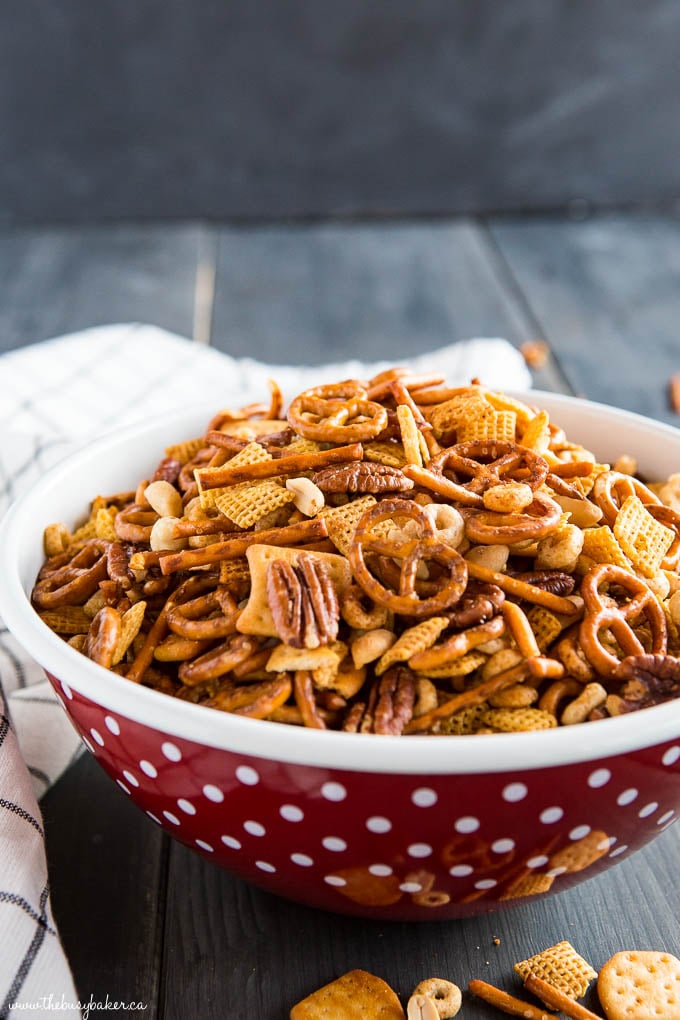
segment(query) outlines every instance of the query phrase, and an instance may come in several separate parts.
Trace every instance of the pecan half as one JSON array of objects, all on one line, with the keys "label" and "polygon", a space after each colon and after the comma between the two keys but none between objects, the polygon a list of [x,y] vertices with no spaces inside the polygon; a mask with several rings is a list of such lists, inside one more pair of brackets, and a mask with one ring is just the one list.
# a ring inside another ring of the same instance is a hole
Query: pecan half
[{"label": "pecan half", "polygon": [[399,468],[372,462],[355,462],[324,468],[314,474],[313,481],[323,492],[334,493],[379,493],[407,491],[414,487],[413,481],[405,476]]},{"label": "pecan half", "polygon": [[177,481],[179,475],[182,469],[182,465],[180,461],[171,457],[166,457],[160,461],[152,477],[151,481],[163,480],[173,484]]},{"label": "pecan half", "polygon": [[373,683],[367,703],[361,702],[355,703],[347,714],[343,726],[344,731],[390,735],[401,735],[412,717],[416,694],[416,676],[410,669],[404,666],[394,666]]},{"label": "pecan half", "polygon": [[560,596],[568,596],[573,592],[575,585],[575,578],[569,574],[558,570],[535,570],[535,571],[515,573],[511,575],[516,578],[548,592]]},{"label": "pecan half", "polygon": [[466,589],[462,597],[454,607],[446,612],[452,626],[459,629],[465,629],[487,621],[497,615],[500,611],[506,595],[501,588],[496,585],[483,582],[469,581]]},{"label": "pecan half", "polygon": [[274,560],[267,569],[266,588],[268,602],[277,632],[284,643],[296,648],[314,648],[332,643],[337,637],[340,613],[337,594],[325,566],[312,556],[302,554],[295,565],[283,560]]},{"label": "pecan half", "polygon": [[626,681],[619,692],[631,708],[640,708],[647,707],[680,697],[680,660],[671,656],[660,654],[641,654],[643,655],[628,656],[622,660],[617,672],[617,677]]}]

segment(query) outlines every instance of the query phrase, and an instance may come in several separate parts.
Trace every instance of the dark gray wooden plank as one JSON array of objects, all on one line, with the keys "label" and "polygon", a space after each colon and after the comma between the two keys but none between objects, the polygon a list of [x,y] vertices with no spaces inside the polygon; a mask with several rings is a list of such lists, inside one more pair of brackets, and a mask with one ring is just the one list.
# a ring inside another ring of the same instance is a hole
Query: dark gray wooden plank
[{"label": "dark gray wooden plank", "polygon": [[[471,978],[481,978],[517,994],[519,988],[512,970],[513,963],[566,938],[598,969],[614,952],[624,948],[659,948],[677,954],[680,950],[677,921],[680,910],[680,893],[676,879],[676,862],[680,847],[680,825],[659,836],[656,843],[615,867],[612,871],[566,893],[518,906],[504,912],[456,921],[431,923],[384,923],[349,918],[292,904],[244,884],[178,844],[171,845],[161,1011],[168,1020],[200,1015],[205,1020],[219,1020],[227,1014],[236,1019],[282,1020],[296,1001],[349,969],[362,968],[379,975],[391,984],[405,1003],[418,981],[431,976],[445,977],[465,988]],[[466,994],[463,1007],[466,1020],[498,1017],[497,1011]],[[594,987],[584,1001],[596,1009]]]},{"label": "dark gray wooden plank", "polygon": [[[516,345],[536,335],[519,297],[503,278],[505,267],[485,231],[469,220],[417,224],[327,225],[223,229],[219,233],[212,344],[234,355],[249,355],[273,362],[312,363],[355,357],[366,359],[399,359],[471,336],[504,336]],[[554,373],[550,377],[551,388],[565,388]]]},{"label": "dark gray wooden plank", "polygon": [[115,786],[89,754],[82,756],[42,798],[53,912],[81,1001],[96,1000],[142,1001],[148,1005],[142,1016],[151,1020],[157,1016],[157,1010],[167,862],[167,837]]},{"label": "dark gray wooden plank", "polygon": [[196,225],[170,226],[157,225],[13,231],[0,233],[0,352],[75,330],[99,324],[136,321],[151,323],[187,336],[192,336],[195,320],[195,296],[199,251],[207,258],[202,241],[205,232]]},{"label": "dark gray wooden plank", "polygon": [[667,217],[634,216],[596,218],[580,222],[545,219],[526,221],[496,221],[491,224],[491,233],[543,331],[549,336],[554,353],[578,392],[591,398],[677,424],[668,402],[669,376],[680,369],[680,219]]},{"label": "dark gray wooden plank", "polygon": [[223,0],[205,0],[190,12],[183,0],[148,0],[143,4],[98,0],[96,20],[82,0],[65,0],[49,11],[37,0],[2,5],[0,24],[0,185],[2,215],[18,222],[183,216],[213,218],[374,213],[432,213],[564,206],[574,198],[603,203],[676,200],[680,183],[680,137],[677,130],[680,63],[676,57],[680,10],[674,0],[599,0],[598,4],[563,0],[465,0],[311,3],[224,4]]}]

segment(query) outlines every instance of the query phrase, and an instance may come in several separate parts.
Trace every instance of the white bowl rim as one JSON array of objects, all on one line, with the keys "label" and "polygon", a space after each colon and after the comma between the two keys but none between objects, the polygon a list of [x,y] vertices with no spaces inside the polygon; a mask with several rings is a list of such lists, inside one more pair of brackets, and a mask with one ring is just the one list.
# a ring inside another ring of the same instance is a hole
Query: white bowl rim
[{"label": "white bowl rim", "polygon": [[[119,445],[166,426],[173,437],[199,409],[193,408],[156,416],[96,438],[59,462],[35,485],[13,503],[0,524],[0,614],[13,635],[41,666],[80,694],[108,710],[172,736],[240,754],[288,763],[351,771],[424,775],[489,773],[539,769],[602,759],[680,739],[680,700],[621,717],[575,726],[521,734],[491,734],[482,736],[376,736],[316,730],[244,718],[189,703],[128,682],[85,658],[48,628],[34,611],[20,579],[18,553],[24,533],[23,518],[50,487],[76,473],[93,457],[101,457]],[[584,409],[651,434],[680,437],[678,429],[633,413],[575,397],[534,390],[513,395],[548,409]]]}]

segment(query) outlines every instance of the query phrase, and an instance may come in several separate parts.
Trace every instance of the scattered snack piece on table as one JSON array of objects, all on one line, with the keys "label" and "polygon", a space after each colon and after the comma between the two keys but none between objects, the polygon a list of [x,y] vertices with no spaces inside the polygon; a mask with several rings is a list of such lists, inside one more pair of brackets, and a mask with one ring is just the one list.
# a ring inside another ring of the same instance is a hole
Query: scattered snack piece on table
[{"label": "scattered snack piece on table", "polygon": [[680,1020],[680,960],[674,956],[664,952],[631,950],[617,953],[602,966],[598,978],[597,987],[599,998],[608,1020]]},{"label": "scattered snack piece on table", "polygon": [[510,1015],[522,1018],[526,1020],[555,1020],[554,1015],[512,995],[484,981],[476,979],[468,982],[468,988],[471,993],[493,1006]]},{"label": "scattered snack piece on table", "polygon": [[533,369],[540,369],[546,365],[549,357],[549,345],[544,341],[535,340],[523,342],[520,346],[520,351],[529,367]]},{"label": "scattered snack piece on table", "polygon": [[676,414],[680,414],[680,373],[674,373],[669,380],[669,395],[671,408]]},{"label": "scattered snack piece on table", "polygon": [[[272,383],[270,403],[217,412],[200,437],[169,445],[149,478],[129,480],[134,490],[94,498],[86,519],[44,529],[44,562],[32,591],[33,605],[49,627],[84,654],[124,679],[217,710],[301,726],[366,734],[445,736],[538,731],[630,713],[680,697],[680,476],[645,485],[624,450],[613,470],[567,436],[546,411],[478,383],[448,388],[442,376],[394,368],[365,381],[352,379],[305,389],[284,409],[281,390]],[[573,872],[605,853],[604,834],[594,834],[562,866]]]},{"label": "scattered snack piece on table", "polygon": [[384,980],[368,972],[358,969],[349,972],[314,992],[298,1003],[290,1011],[290,1020],[404,1020],[405,1014],[395,992]]},{"label": "scattered snack piece on table", "polygon": [[546,1006],[560,1011],[571,1020],[601,1020],[601,1018],[585,1007],[581,1005],[572,998],[545,981],[533,975],[529,975],[524,982],[525,988],[544,1002]]},{"label": "scattered snack piece on table", "polygon": [[[462,996],[460,988],[452,982],[441,978],[429,978],[419,983],[412,993],[412,998],[419,998],[426,997],[434,1004],[436,1011],[436,1016],[444,1020],[457,1016],[461,1006]],[[413,1019],[409,1015],[409,1020]]]},{"label": "scattered snack piece on table", "polygon": [[591,980],[597,977],[597,973],[587,961],[577,953],[568,941],[564,940],[523,961],[516,963],[513,969],[524,981],[531,975],[542,979],[571,998],[579,998],[585,995]]}]

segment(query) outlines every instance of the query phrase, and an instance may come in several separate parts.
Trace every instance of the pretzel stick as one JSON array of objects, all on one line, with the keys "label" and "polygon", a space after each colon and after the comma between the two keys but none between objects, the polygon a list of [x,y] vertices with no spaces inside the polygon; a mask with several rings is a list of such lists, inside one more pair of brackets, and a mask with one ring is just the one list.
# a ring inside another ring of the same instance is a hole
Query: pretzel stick
[{"label": "pretzel stick", "polygon": [[161,572],[165,575],[178,571],[237,558],[243,556],[250,545],[258,544],[282,546],[291,545],[299,545],[305,542],[312,542],[328,536],[326,519],[320,518],[305,521],[284,527],[245,533],[239,536],[196,549],[187,549],[161,557],[160,564]]},{"label": "pretzel stick", "polygon": [[467,560],[469,576],[481,581],[497,585],[506,592],[518,598],[540,605],[562,615],[575,616],[578,612],[577,606],[566,598],[559,596],[504,573],[495,571],[480,564]]},{"label": "pretzel stick", "polygon": [[144,673],[151,663],[156,648],[165,636],[168,629],[167,616],[168,610],[173,607],[172,597],[166,602],[146,636],[145,641],[125,675],[127,679],[139,684]]},{"label": "pretzel stick", "polygon": [[202,489],[228,486],[234,484],[282,475],[292,475],[334,464],[361,460],[363,456],[363,448],[360,442],[315,453],[295,454],[266,461],[256,462],[248,465],[230,466],[229,461],[224,467],[197,469],[196,478]]},{"label": "pretzel stick", "polygon": [[481,980],[473,980],[468,983],[468,990],[478,997],[506,1013],[511,1015],[520,1017],[526,1020],[555,1020],[554,1016],[495,987]]},{"label": "pretzel stick", "polygon": [[544,980],[531,973],[524,982],[524,987],[543,1001],[547,1006],[560,1011],[573,1020],[602,1020],[598,1016]]},{"label": "pretzel stick", "polygon": [[540,651],[531,625],[522,609],[515,603],[506,600],[503,604],[501,611],[508,627],[522,656],[526,658],[540,655]]}]

